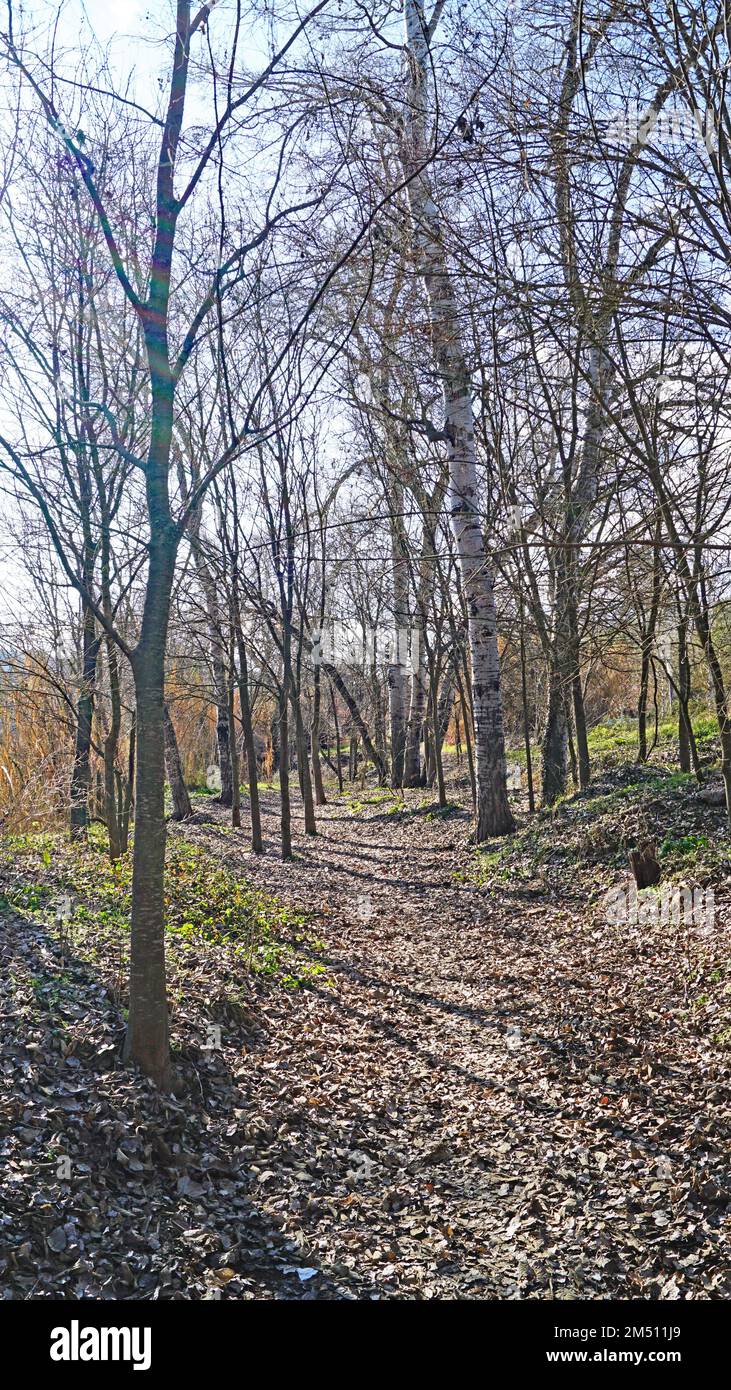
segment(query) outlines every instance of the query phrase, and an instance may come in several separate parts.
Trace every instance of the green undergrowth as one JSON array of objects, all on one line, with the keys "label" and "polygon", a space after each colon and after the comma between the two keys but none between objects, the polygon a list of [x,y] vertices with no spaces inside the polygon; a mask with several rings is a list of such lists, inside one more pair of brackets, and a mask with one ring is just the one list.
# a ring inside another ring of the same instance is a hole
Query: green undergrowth
[{"label": "green undergrowth", "polygon": [[563,799],[552,809],[541,811],[511,837],[475,848],[471,865],[458,873],[461,880],[478,884],[547,881],[556,884],[586,870],[627,868],[629,850],[648,840],[655,844],[664,883],[709,882],[731,874],[731,840],[726,829],[724,808],[710,807],[699,798],[696,780],[690,775],[628,765],[600,776],[586,791]]},{"label": "green undergrowth", "polygon": [[342,794],[343,801],[347,802],[350,813],[356,815],[367,807],[376,806],[387,806],[391,809],[397,809],[401,800],[400,795],[397,791],[384,787],[376,787],[359,790],[345,789]]},{"label": "green undergrowth", "polygon": [[[316,981],[325,982],[326,968],[318,958],[325,948],[311,929],[306,913],[295,911],[235,875],[225,863],[178,835],[168,839],[165,875],[165,920],[171,942],[212,952],[224,946],[248,970],[289,989]],[[62,930],[78,953],[90,959],[109,951],[126,953],[129,939],[132,867],[129,854],[112,864],[107,856],[105,832],[93,825],[87,846],[75,845],[63,837],[45,834],[7,836],[0,841],[0,905]],[[68,920],[58,920],[59,911],[71,911]]]},{"label": "green undergrowth", "polygon": [[[590,757],[595,769],[612,768],[636,759],[639,750],[637,719],[632,717],[616,717],[595,725],[587,732]],[[700,757],[708,765],[720,751],[718,747],[718,725],[715,715],[703,706],[691,706],[691,719]],[[654,761],[660,764],[669,759],[677,762],[678,726],[677,713],[661,719],[658,724],[657,737],[651,756],[650,767]],[[508,753],[508,762],[526,766],[525,742],[516,740],[515,745],[511,744]],[[540,744],[530,744],[536,786],[540,782],[541,751]],[[654,736],[654,718],[650,710],[647,728],[648,750],[652,744]]]},{"label": "green undergrowth", "polygon": [[[620,718],[607,721],[592,728],[588,735],[590,756],[601,762],[614,763],[638,756],[638,732],[636,719]],[[715,716],[705,708],[691,708],[691,720],[700,756],[712,753],[714,743],[718,738],[718,725]],[[663,755],[674,755],[677,749],[678,731],[678,717],[675,713],[659,721],[655,746],[651,756],[662,759]],[[654,736],[654,719],[650,711],[647,728],[648,749],[652,744]]]}]

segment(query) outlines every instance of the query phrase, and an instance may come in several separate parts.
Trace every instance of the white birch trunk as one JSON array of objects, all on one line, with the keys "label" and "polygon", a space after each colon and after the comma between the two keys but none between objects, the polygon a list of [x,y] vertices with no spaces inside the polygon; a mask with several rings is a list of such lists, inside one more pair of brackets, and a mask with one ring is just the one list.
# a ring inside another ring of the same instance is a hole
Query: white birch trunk
[{"label": "white birch trunk", "polygon": [[491,572],[483,538],[479,508],[470,375],[460,339],[458,306],[442,233],[441,217],[435,202],[427,169],[426,89],[431,67],[428,50],[440,8],[439,4],[428,23],[419,0],[403,0],[409,70],[409,90],[401,142],[401,159],[409,181],[408,194],[415,241],[430,309],[434,360],[442,380],[445,414],[445,430],[449,438],[450,514],[468,615],[470,645],[477,805],[476,841],[513,831],[514,822],[508,801],[494,593]]},{"label": "white birch trunk", "polygon": [[394,481],[391,488],[390,499],[391,516],[390,520],[393,600],[393,649],[387,675],[388,684],[391,755],[391,784],[395,789],[403,785],[406,736],[406,671],[409,618],[409,583],[408,564],[402,532],[403,488],[399,482]]}]

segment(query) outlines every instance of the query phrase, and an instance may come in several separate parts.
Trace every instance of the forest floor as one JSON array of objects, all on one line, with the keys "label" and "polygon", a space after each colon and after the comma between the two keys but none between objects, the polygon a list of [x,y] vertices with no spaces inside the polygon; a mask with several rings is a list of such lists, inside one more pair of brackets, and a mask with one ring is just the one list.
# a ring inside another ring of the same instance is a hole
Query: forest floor
[{"label": "forest floor", "polygon": [[[554,1299],[731,1297],[730,1002],[728,933],[731,875],[719,813],[677,778],[619,770],[553,815],[537,817],[509,842],[478,852],[468,844],[469,816],[463,805],[438,814],[430,794],[352,790],[318,812],[318,837],[306,838],[296,804],[293,863],[277,859],[278,797],[264,792],[266,853],[253,857],[220,808],[199,797],[194,821],[172,829],[171,842],[200,875],[201,856],[285,905],[276,930],[296,963],[278,974],[252,973],[240,948],[187,922],[170,939],[170,980],[179,1095],[163,1096],[118,1063],[124,1000],[124,961],[116,925],[101,913],[69,932],[39,911],[69,876],[65,850],[46,843],[12,848],[4,867],[7,906],[0,920],[0,1181],[0,1288],[9,1298]],[[626,878],[624,845],[653,826],[655,817],[670,875],[688,849],[711,853],[717,912],[714,927],[607,924],[601,894]]]}]

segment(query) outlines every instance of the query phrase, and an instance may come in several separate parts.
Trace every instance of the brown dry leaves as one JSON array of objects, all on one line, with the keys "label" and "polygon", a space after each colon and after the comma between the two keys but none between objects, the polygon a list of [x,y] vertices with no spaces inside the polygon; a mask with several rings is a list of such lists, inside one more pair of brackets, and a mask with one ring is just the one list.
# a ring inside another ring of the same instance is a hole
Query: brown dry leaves
[{"label": "brown dry leaves", "polygon": [[[276,803],[270,795],[266,807],[269,850],[259,861],[208,819],[179,831],[220,854],[257,885],[316,913],[333,983],[290,993],[237,974],[229,958],[211,979],[211,954],[170,950],[178,1060],[188,1089],[179,1098],[161,1097],[117,1062],[123,1020],[102,979],[27,920],[4,917],[1,931],[3,1040],[0,1062],[4,1213],[0,1228],[3,1289],[8,1297],[207,1298],[721,1298],[731,1294],[727,1240],[730,1193],[728,1055],[687,1007],[687,973],[679,944],[659,929],[607,928],[589,902],[597,884],[556,875],[531,886],[511,882],[480,891],[452,877],[468,860],[466,814],[440,820],[385,814],[382,807],[327,807],[316,842],[297,834],[295,864],[282,867],[275,854]],[[203,1047],[211,1020],[221,1024],[221,1050]]]}]

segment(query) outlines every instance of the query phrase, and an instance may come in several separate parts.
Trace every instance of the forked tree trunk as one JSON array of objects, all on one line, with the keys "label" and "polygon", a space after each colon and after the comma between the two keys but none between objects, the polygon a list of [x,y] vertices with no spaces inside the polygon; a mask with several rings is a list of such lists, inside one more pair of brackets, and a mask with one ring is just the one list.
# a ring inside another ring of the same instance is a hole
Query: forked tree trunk
[{"label": "forked tree trunk", "polygon": [[558,654],[554,644],[551,654],[551,665],[548,678],[548,705],[542,752],[542,792],[544,805],[550,806],[565,793],[567,773],[568,731],[564,693],[563,672],[557,664]]},{"label": "forked tree trunk", "polygon": [[432,75],[430,43],[442,7],[437,6],[428,25],[419,0],[403,0],[409,67],[409,76],[405,122],[401,144],[402,162],[409,181],[407,190],[421,271],[429,301],[434,359],[442,382],[449,458],[449,496],[452,527],[468,615],[468,629],[472,671],[472,701],[475,731],[475,763],[477,796],[475,841],[514,831],[514,819],[508,802],[495,600],[490,566],[483,538],[478,489],[470,374],[461,344],[460,315],[447,258],[442,222],[428,177],[427,94]]}]

